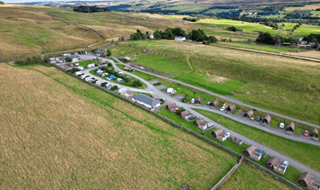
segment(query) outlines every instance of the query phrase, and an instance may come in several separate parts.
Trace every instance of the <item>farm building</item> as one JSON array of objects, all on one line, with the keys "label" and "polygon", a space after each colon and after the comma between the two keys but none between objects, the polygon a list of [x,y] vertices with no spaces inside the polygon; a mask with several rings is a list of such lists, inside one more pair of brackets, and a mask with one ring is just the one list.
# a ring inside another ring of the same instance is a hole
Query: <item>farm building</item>
[{"label": "farm building", "polygon": [[286,131],[293,132],[295,131],[295,124],[292,122],[291,122],[287,125],[286,130]]},{"label": "farm building", "polygon": [[304,173],[300,175],[296,182],[298,184],[305,188],[307,188],[311,186],[312,184],[312,178],[310,173],[308,172],[304,172]]},{"label": "farm building", "polygon": [[148,108],[154,108],[160,106],[161,102],[157,100],[153,99],[142,94],[138,94],[132,97],[132,101],[137,103]]},{"label": "farm building", "polygon": [[266,115],[262,120],[262,123],[266,124],[270,124],[271,120],[271,116],[270,115]]},{"label": "farm building", "polygon": [[186,40],[186,38],[182,36],[176,36],[175,38],[175,42],[176,41],[184,42],[182,41]]},{"label": "farm building", "polygon": [[317,128],[313,128],[311,131],[310,135],[311,137],[315,137],[318,138],[318,129]]},{"label": "farm building", "polygon": [[247,157],[249,157],[255,153],[255,147],[252,145],[249,146],[242,152],[244,156],[245,155]]},{"label": "farm building", "polygon": [[241,145],[242,144],[242,140],[238,139],[235,137],[233,137],[232,140],[232,142],[238,145]]},{"label": "farm building", "polygon": [[181,117],[186,120],[187,119],[191,116],[191,114],[189,110],[184,110],[186,111],[182,111],[180,114]]},{"label": "farm building", "polygon": [[205,119],[201,118],[201,119],[195,121],[194,124],[195,126],[203,130],[205,130],[207,127]]},{"label": "farm building", "polygon": [[269,160],[265,165],[265,167],[271,170],[274,170],[276,166],[277,168],[279,164],[279,161],[277,157],[275,156],[273,156],[273,157],[269,159]]},{"label": "farm building", "polygon": [[169,104],[166,106],[168,110],[172,111],[176,109],[177,107],[178,106],[174,103],[170,104]]},{"label": "farm building", "polygon": [[211,136],[214,136],[212,137],[217,138],[217,136],[222,135],[224,132],[223,128],[220,128],[214,131],[212,131]]},{"label": "farm building", "polygon": [[212,106],[216,107],[219,106],[219,102],[220,101],[216,100],[212,102]]},{"label": "farm building", "polygon": [[252,118],[254,115],[254,114],[253,110],[250,110],[246,113],[245,113],[244,117]]},{"label": "farm building", "polygon": [[232,104],[228,106],[226,110],[232,112],[233,112],[237,109],[236,108],[235,104]]},{"label": "farm building", "polygon": [[197,97],[195,101],[195,103],[200,104],[201,104],[201,98],[199,97]]}]

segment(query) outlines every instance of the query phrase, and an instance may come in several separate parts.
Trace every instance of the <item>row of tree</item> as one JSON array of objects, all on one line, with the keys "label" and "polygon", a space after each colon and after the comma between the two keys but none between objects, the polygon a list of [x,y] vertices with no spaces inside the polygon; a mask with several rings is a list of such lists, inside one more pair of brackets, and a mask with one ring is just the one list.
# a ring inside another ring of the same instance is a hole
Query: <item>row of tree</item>
[{"label": "row of tree", "polygon": [[[275,44],[277,40],[277,36],[273,36],[269,33],[261,32],[256,40],[256,42],[265,44],[274,45],[275,45]],[[284,38],[286,37],[280,37],[280,43],[283,44],[284,42],[293,44],[297,44],[295,43],[299,42],[292,37]]]},{"label": "row of tree", "polygon": [[40,64],[49,63],[50,61],[48,57],[43,57],[43,58],[39,56],[35,56],[33,57],[29,57],[24,60],[21,60],[15,61],[15,64],[22,65],[27,65]]},{"label": "row of tree", "polygon": [[107,8],[100,7],[90,6],[78,6],[80,7],[75,7],[73,10],[73,11],[85,13],[101,12],[109,12],[111,11]]}]

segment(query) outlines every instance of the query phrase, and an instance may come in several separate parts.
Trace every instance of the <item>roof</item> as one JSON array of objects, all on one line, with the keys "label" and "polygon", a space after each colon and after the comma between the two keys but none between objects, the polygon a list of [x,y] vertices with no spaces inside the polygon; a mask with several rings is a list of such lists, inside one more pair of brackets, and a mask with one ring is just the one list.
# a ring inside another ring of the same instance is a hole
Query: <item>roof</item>
[{"label": "roof", "polygon": [[150,106],[154,106],[162,102],[159,101],[154,99],[153,99],[142,94],[138,94],[132,97],[132,98],[144,103],[150,105]]},{"label": "roof", "polygon": [[291,130],[294,131],[295,129],[295,124],[292,122],[290,122],[287,126],[287,130]]},{"label": "roof", "polygon": [[232,104],[228,106],[227,110],[231,111],[232,112],[236,110],[236,108],[235,104]]},{"label": "roof", "polygon": [[265,122],[270,123],[271,121],[271,116],[270,115],[266,115],[262,121],[263,122]]},{"label": "roof", "polygon": [[174,103],[170,104],[168,104],[167,107],[167,109],[171,110],[177,108],[177,105]]},{"label": "roof", "polygon": [[[311,136],[316,136],[317,138],[319,134],[318,133],[318,129],[317,128],[313,128],[311,131]],[[315,134],[317,135],[314,135]]]},{"label": "roof", "polygon": [[250,118],[254,116],[254,114],[253,110],[250,110],[244,115]]},{"label": "roof", "polygon": [[266,163],[266,167],[268,165],[272,165],[273,167],[278,165],[279,163],[279,161],[277,157],[275,156],[273,156],[273,157],[269,159],[270,160]]},{"label": "roof", "polygon": [[215,137],[216,137],[223,134],[224,132],[223,128],[220,128],[216,130],[211,133],[212,136]]},{"label": "roof", "polygon": [[310,173],[308,172],[303,172],[305,173],[301,174],[296,182],[297,183],[302,186],[306,188],[312,184],[312,178]]},{"label": "roof", "polygon": [[180,114],[181,117],[183,117],[191,115],[192,114],[188,111],[190,110],[184,110],[186,111],[182,111]]},{"label": "roof", "polygon": [[201,98],[199,97],[197,97],[195,101],[198,102],[198,101],[201,102]]},{"label": "roof", "polygon": [[247,147],[243,152],[244,155],[248,157],[253,154],[255,153],[255,147],[252,145],[251,145]]},{"label": "roof", "polygon": [[203,118],[200,119],[195,121],[194,124],[197,126],[205,125],[206,123],[205,119]]},{"label": "roof", "polygon": [[219,105],[219,101],[218,100],[214,100],[216,101],[213,101],[212,105],[216,107],[217,106]]}]

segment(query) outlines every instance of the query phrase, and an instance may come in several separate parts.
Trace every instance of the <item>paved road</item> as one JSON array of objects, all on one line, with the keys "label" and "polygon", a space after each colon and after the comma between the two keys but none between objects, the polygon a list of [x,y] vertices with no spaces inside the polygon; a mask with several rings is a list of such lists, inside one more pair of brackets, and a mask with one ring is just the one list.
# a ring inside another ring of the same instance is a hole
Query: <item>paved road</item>
[{"label": "paved road", "polygon": [[[288,163],[297,169],[302,172],[308,171],[314,178],[316,181],[320,181],[320,172],[318,172],[298,162],[291,158],[265,146],[250,139],[246,137],[232,131],[210,119],[193,110],[192,109],[192,108],[196,108],[207,109],[214,112],[219,110],[212,111],[215,109],[206,108],[184,103],[177,100],[166,93],[158,90],[148,81],[144,80],[144,79],[134,75],[134,74],[124,71],[127,74],[136,78],[137,78],[143,82],[147,85],[147,89],[139,89],[140,90],[146,93],[148,93],[152,94],[156,97],[163,98],[165,98],[166,102],[171,103],[176,103],[178,107],[183,107],[189,110],[190,110],[191,113],[195,115],[199,118],[204,118],[209,122],[210,122],[214,123],[214,127],[218,128],[222,128],[227,132],[231,132],[232,136],[242,140],[244,143],[253,145],[257,148],[263,148],[267,154],[268,153],[271,156],[277,156],[281,162],[282,161],[286,160],[290,162]],[[112,64],[116,68],[118,68],[116,64],[115,64],[113,60],[105,59],[103,57],[103,61],[107,61]],[[232,116],[232,114],[227,114],[219,112],[216,112],[222,115],[225,114],[225,116]],[[128,90],[133,88],[126,87]],[[87,70],[87,73],[89,73],[89,70]],[[136,91],[137,89],[133,89]],[[163,78],[167,79],[166,77]]]},{"label": "paved road", "polygon": [[[231,97],[225,96],[218,94],[212,92],[195,86],[176,80],[166,77],[152,73],[136,68],[134,69],[144,73],[168,80],[173,82],[182,84],[183,85],[200,91],[229,101],[232,102],[254,109],[261,111],[287,119],[293,121],[308,125],[313,127],[320,128],[320,126],[315,124],[314,124],[304,121],[287,116],[270,111],[256,107],[243,103],[241,101]],[[119,60],[115,57],[112,57],[120,63],[127,66],[131,66],[129,65],[124,63]]]}]

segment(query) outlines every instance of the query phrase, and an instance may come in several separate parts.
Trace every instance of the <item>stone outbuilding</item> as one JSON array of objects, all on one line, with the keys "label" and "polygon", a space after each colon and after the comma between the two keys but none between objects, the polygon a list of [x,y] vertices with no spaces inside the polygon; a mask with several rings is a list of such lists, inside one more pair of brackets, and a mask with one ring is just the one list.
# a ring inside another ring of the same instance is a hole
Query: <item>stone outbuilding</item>
[{"label": "stone outbuilding", "polygon": [[244,156],[245,155],[247,157],[249,157],[255,153],[255,147],[252,145],[249,146],[242,152]]},{"label": "stone outbuilding", "polygon": [[217,138],[217,136],[222,135],[224,132],[223,128],[220,128],[216,130],[211,132],[211,136],[214,136],[212,137]]},{"label": "stone outbuilding", "polygon": [[237,109],[236,108],[235,104],[232,104],[228,106],[226,110],[232,112],[233,112]]},{"label": "stone outbuilding", "polygon": [[311,137],[315,137],[318,138],[318,129],[317,128],[313,128],[311,131],[310,135]]},{"label": "stone outbuilding", "polygon": [[295,131],[295,124],[292,122],[291,122],[287,125],[286,130],[286,131],[293,132]]},{"label": "stone outbuilding", "polygon": [[216,107],[219,106],[219,102],[220,101],[216,100],[212,102],[212,106]]},{"label": "stone outbuilding", "polygon": [[262,123],[266,124],[270,124],[271,120],[271,116],[270,115],[266,115],[262,120]]},{"label": "stone outbuilding", "polygon": [[174,103],[170,104],[169,104],[166,106],[168,110],[172,111],[176,109],[177,107],[178,106]]},{"label": "stone outbuilding", "polygon": [[252,118],[254,115],[254,114],[253,110],[249,110],[248,112],[244,114],[244,117]]},{"label": "stone outbuilding", "polygon": [[186,111],[182,111],[180,114],[180,115],[183,119],[187,119],[192,115],[189,110],[184,110]]},{"label": "stone outbuilding", "polygon": [[273,157],[269,159],[269,160],[265,165],[265,167],[271,170],[274,170],[276,166],[277,167],[279,164],[279,159],[275,156],[273,156]]},{"label": "stone outbuilding", "polygon": [[310,173],[308,172],[304,172],[304,173],[300,175],[296,182],[296,183],[305,188],[307,188],[312,185],[312,178]]}]

